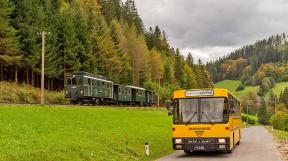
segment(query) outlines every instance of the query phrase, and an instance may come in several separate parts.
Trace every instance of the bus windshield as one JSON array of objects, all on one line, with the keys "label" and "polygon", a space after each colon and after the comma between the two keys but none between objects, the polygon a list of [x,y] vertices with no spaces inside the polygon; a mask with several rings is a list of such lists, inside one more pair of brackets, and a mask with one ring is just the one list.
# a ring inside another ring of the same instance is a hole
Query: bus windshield
[{"label": "bus windshield", "polygon": [[219,123],[226,123],[228,120],[228,106],[227,99],[225,98],[194,98],[192,99],[180,99],[176,100],[176,105],[174,108],[174,123],[177,124],[188,124],[207,123],[212,123],[210,124]]}]

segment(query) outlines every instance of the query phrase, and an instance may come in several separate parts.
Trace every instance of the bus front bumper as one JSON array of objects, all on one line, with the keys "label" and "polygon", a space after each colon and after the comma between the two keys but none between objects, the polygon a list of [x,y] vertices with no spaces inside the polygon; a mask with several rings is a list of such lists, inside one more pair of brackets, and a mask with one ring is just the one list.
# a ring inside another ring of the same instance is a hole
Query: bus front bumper
[{"label": "bus front bumper", "polygon": [[172,141],[174,150],[181,150],[198,151],[221,151],[230,150],[230,139],[228,138],[173,138]]}]

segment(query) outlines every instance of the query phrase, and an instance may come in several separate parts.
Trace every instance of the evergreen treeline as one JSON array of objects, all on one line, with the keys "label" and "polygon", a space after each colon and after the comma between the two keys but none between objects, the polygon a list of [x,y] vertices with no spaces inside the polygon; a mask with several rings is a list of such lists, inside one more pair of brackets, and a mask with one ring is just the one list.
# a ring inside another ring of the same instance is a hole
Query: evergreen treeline
[{"label": "evergreen treeline", "polygon": [[125,3],[120,0],[10,0],[0,0],[0,80],[11,81],[30,84],[39,88],[40,84],[41,39],[37,33],[42,31],[51,32],[46,36],[45,67],[45,85],[47,89],[54,90],[61,90],[63,86],[63,79],[66,74],[81,70],[96,74],[102,75],[117,83],[145,86],[147,88],[157,89],[159,79],[162,86],[161,91],[163,99],[170,97],[173,90],[177,88],[198,88],[211,86],[210,76],[201,61],[195,64],[191,53],[186,59],[182,56],[179,50],[174,48],[169,45],[166,33],[157,26],[153,28],[151,27],[146,31],[133,0],[127,0]]},{"label": "evergreen treeline", "polygon": [[288,70],[287,66],[288,54],[288,44],[287,35],[283,33],[284,34],[278,35],[274,35],[266,39],[256,42],[255,44],[244,46],[228,55],[218,59],[218,60],[208,63],[207,66],[208,71],[212,74],[213,81],[215,82],[227,79],[241,80],[245,85],[261,85],[263,79],[272,77],[276,82],[283,81],[288,81]]}]

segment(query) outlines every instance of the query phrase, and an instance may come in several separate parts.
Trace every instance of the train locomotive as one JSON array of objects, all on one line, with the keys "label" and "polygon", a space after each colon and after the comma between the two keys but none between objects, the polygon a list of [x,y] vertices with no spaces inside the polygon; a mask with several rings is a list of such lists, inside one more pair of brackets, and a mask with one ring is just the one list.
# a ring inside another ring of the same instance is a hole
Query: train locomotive
[{"label": "train locomotive", "polygon": [[109,80],[102,76],[96,75],[91,74],[87,72],[79,71],[78,73],[72,74],[67,75],[64,80],[64,92],[65,98],[70,99],[71,103],[76,104],[80,104],[105,105],[109,104],[122,105],[129,105],[148,106],[152,106],[155,102],[155,92],[140,87],[124,85],[117,84]]}]

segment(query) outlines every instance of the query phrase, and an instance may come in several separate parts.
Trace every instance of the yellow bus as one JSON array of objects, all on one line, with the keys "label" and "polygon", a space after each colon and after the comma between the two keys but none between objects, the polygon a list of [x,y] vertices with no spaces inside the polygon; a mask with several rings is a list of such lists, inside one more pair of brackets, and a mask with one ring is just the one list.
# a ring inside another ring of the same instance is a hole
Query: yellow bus
[{"label": "yellow bus", "polygon": [[172,134],[173,150],[184,150],[185,153],[189,153],[193,151],[225,151],[230,154],[235,145],[239,145],[242,134],[241,105],[239,100],[226,89],[218,89],[185,90],[175,91],[173,94],[173,119]]}]

